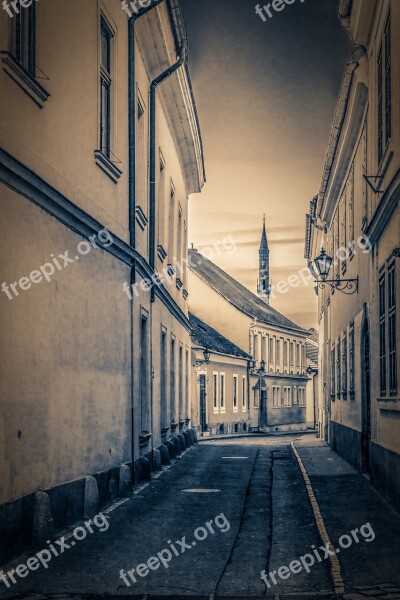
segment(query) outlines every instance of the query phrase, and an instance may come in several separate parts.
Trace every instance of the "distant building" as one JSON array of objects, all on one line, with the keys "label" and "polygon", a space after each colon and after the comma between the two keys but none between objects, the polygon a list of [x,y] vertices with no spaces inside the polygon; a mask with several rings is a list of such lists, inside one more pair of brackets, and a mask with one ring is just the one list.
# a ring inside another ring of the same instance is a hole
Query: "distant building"
[{"label": "distant building", "polygon": [[249,397],[249,368],[251,357],[243,350],[196,316],[190,313],[189,317],[192,328],[192,366],[193,370],[192,385],[192,419],[193,423],[199,424],[199,430],[203,435],[244,432],[249,431],[250,422]]},{"label": "distant building", "polygon": [[[200,319],[229,339],[240,348],[245,349],[254,361],[250,374],[250,395],[249,402],[251,426],[253,430],[296,430],[305,429],[307,424],[306,399],[307,374],[306,343],[308,332],[292,322],[195,250],[189,250],[189,263],[190,309]],[[265,371],[260,370],[265,364]]]},{"label": "distant building", "polygon": [[[351,62],[346,66],[333,124],[319,194],[311,201],[306,223],[305,256],[312,268],[322,246],[333,260],[328,277],[334,283],[318,290],[320,400],[319,433],[340,454],[358,469],[370,475],[371,482],[400,509],[400,392],[399,388],[400,354],[398,350],[400,335],[400,320],[397,309],[400,299],[399,271],[400,241],[400,67],[400,3],[396,0],[377,2],[351,2],[340,0],[339,15],[354,44]],[[348,296],[338,288],[344,287],[347,279],[358,279],[354,288],[343,290],[357,292]]]}]

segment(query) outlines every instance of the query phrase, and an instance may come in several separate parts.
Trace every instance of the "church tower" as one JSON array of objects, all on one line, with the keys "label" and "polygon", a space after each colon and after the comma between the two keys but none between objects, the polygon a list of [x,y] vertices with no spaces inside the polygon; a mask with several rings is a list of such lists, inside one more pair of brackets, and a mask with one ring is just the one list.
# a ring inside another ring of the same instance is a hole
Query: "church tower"
[{"label": "church tower", "polygon": [[269,268],[269,251],[266,233],[265,222],[265,214],[263,217],[263,227],[259,252],[259,277],[258,281],[257,290],[259,297],[265,302],[269,305],[270,293],[271,289],[270,285]]}]

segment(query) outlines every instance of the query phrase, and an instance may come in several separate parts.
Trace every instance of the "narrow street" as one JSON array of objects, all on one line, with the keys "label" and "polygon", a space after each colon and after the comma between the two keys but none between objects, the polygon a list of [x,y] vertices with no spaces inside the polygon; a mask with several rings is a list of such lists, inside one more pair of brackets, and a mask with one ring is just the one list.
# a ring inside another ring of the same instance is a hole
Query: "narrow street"
[{"label": "narrow street", "polygon": [[[369,522],[371,528],[340,553],[340,568],[346,590],[345,599],[356,600],[364,598],[400,599],[400,575],[396,566],[400,550],[400,517],[371,487],[366,479],[350,467],[314,436],[308,435],[297,438],[288,435],[277,437],[261,437],[212,440],[195,445],[139,492],[119,505],[115,503],[108,512],[109,526],[104,532],[98,530],[51,561],[46,569],[41,567],[8,589],[1,583],[1,597],[8,598],[116,597],[123,595],[138,598],[173,598],[264,597],[278,599],[305,597],[318,600],[335,597],[330,560],[315,561],[307,573],[305,569],[284,579],[275,576],[277,582],[267,589],[260,576],[262,571],[276,571],[317,548],[323,546],[301,472],[291,446],[294,439],[310,479],[327,532],[335,548],[340,537]],[[143,576],[135,575],[135,583],[126,574],[160,553],[167,562]],[[33,551],[12,564],[26,563]],[[121,569],[125,573],[129,588],[120,576]],[[174,545],[176,552],[162,552]],[[209,521],[215,521],[212,527],[206,528]]]}]

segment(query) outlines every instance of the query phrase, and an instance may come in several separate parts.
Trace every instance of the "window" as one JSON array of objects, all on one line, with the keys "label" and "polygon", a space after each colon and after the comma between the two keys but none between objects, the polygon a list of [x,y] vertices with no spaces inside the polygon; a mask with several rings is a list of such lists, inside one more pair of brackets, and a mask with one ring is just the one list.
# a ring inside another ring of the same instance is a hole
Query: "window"
[{"label": "window", "polygon": [[214,412],[218,412],[218,373],[214,372],[213,375],[213,408]]},{"label": "window", "polygon": [[277,339],[276,344],[276,367],[278,371],[280,370],[281,362],[281,340],[279,339]]},{"label": "window", "polygon": [[385,273],[383,273],[379,279],[379,335],[380,357],[380,396],[386,396],[386,292],[385,288],[386,284]]},{"label": "window", "polygon": [[284,369],[287,373],[289,367],[288,366],[288,362],[289,358],[288,353],[288,343],[287,339],[284,343]]},{"label": "window", "polygon": [[292,405],[292,388],[288,386],[285,386],[284,389],[284,406],[287,407],[291,407]]},{"label": "window", "polygon": [[168,249],[169,261],[172,265],[172,262],[174,257],[175,229],[175,187],[172,179],[170,183],[169,206],[169,221],[168,244]]},{"label": "window", "polygon": [[382,59],[383,61],[382,52],[382,48],[378,55],[378,163],[380,163],[382,159],[383,155],[383,80],[383,66]]},{"label": "window", "polygon": [[189,414],[189,400],[190,396],[189,383],[189,351],[186,347],[185,364],[185,395],[186,403],[185,409],[186,415],[188,418]]},{"label": "window", "polygon": [[11,54],[32,77],[35,77],[35,24],[35,1],[31,6],[26,8],[22,8],[12,17],[10,17],[10,38],[9,49]]},{"label": "window", "polygon": [[244,375],[242,378],[242,411],[245,412],[247,411],[247,387],[246,378]]},{"label": "window", "polygon": [[301,366],[301,361],[300,344],[298,343],[297,342],[296,346],[297,362],[296,360],[297,369],[298,373],[299,373]]},{"label": "window", "polygon": [[280,408],[281,406],[281,390],[280,386],[272,386],[272,404],[273,408]]},{"label": "window", "polygon": [[395,265],[393,262],[388,269],[388,331],[389,353],[388,357],[389,361],[389,393],[391,397],[397,394],[397,370],[396,359],[397,361],[396,352],[396,303],[395,272]]},{"label": "window", "polygon": [[354,399],[355,394],[354,385],[354,325],[353,321],[350,325],[348,344],[349,345],[348,349],[349,353],[349,389],[350,399]]},{"label": "window", "polygon": [[304,407],[306,406],[305,397],[305,389],[304,387],[300,387],[298,388],[299,396],[299,407]]},{"label": "window", "polygon": [[391,19],[389,14],[384,31],[383,42],[378,54],[377,67],[378,88],[377,97],[378,123],[378,164],[382,161],[384,150],[390,139],[392,134],[392,78],[391,71],[392,67],[391,60]]},{"label": "window", "polygon": [[336,351],[336,393],[338,398],[340,398],[341,386],[341,350],[340,337],[337,342]]},{"label": "window", "polygon": [[221,372],[220,377],[220,406],[221,412],[225,412],[225,374]]},{"label": "window", "polygon": [[350,243],[349,252],[350,261],[354,254],[354,246],[352,242],[354,242],[354,164],[353,162],[347,184],[346,200],[347,198],[347,222],[348,238]]},{"label": "window", "polygon": [[297,386],[293,386],[293,403],[294,405],[298,404],[298,390]]},{"label": "window", "polygon": [[341,384],[341,391],[343,399],[347,399],[347,338],[345,333],[342,340],[342,370],[341,375],[342,379]]},{"label": "window", "polygon": [[331,349],[331,365],[330,386],[330,394],[333,401],[335,397],[335,345],[333,345]]},{"label": "window", "polygon": [[392,112],[391,103],[392,99],[391,84],[391,27],[390,14],[389,16],[386,25],[384,37],[385,49],[385,142],[387,143],[391,137],[392,123]]},{"label": "window", "polygon": [[100,76],[100,151],[109,159],[111,155],[111,89],[112,85],[111,70],[112,61],[111,56],[111,50],[113,34],[105,19],[102,16],[101,21],[100,35],[101,37],[101,53]]},{"label": "window", "polygon": [[238,408],[238,377],[237,375],[233,375],[233,411],[236,412],[237,412]]},{"label": "window", "polygon": [[139,224],[143,230],[147,223],[147,207],[148,203],[147,194],[147,170],[148,166],[147,147],[147,119],[146,106],[139,88],[137,88],[136,123],[136,138],[135,142],[136,148],[135,156],[136,164],[135,180],[136,200],[136,204],[141,210],[143,222],[139,221]]},{"label": "window", "polygon": [[294,365],[294,342],[290,341],[289,343],[290,345],[290,367],[291,371],[293,371]]}]

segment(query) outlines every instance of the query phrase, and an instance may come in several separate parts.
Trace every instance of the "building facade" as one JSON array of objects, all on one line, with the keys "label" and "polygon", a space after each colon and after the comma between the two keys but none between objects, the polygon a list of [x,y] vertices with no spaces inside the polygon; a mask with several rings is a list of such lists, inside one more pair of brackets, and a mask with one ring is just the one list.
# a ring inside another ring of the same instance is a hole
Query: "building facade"
[{"label": "building facade", "polygon": [[245,349],[252,358],[250,373],[249,405],[251,426],[252,430],[272,431],[305,429],[307,420],[306,409],[306,389],[308,378],[307,373],[306,346],[307,332],[282,315],[195,250],[189,250],[189,262],[190,308],[198,317],[217,330],[239,347]]},{"label": "building facade", "polygon": [[251,357],[244,351],[196,316],[190,312],[190,321],[192,328],[192,366],[193,370],[192,385],[192,422],[198,424],[198,432],[203,436],[230,433],[242,433],[250,431],[249,380],[249,370]]},{"label": "building facade", "polygon": [[[400,503],[400,432],[399,359],[398,344],[400,336],[397,308],[400,298],[399,282],[400,208],[400,103],[400,6],[397,1],[367,2],[341,0],[338,13],[354,44],[351,62],[346,66],[331,134],[320,191],[311,203],[306,223],[306,256],[311,268],[323,245],[333,262],[328,276],[334,283],[319,290],[320,399],[319,432],[335,450],[360,470],[369,474],[374,485],[399,509]],[[349,296],[339,290],[346,286],[345,292],[356,292]]]},{"label": "building facade", "polygon": [[72,0],[67,3],[43,0],[12,15],[0,10],[1,35],[0,104],[2,116],[0,154],[2,289],[0,300],[1,321],[0,490],[0,536],[12,545],[15,539],[30,541],[36,491],[46,491],[56,529],[81,516],[87,476],[95,477],[101,500],[118,487],[121,465],[128,465],[134,481],[148,474],[157,447],[189,426],[190,330],[187,302],[187,273],[185,267],[189,194],[200,191],[205,180],[200,132],[187,63],[186,34],[178,1],[157,2],[129,17],[118,0]]}]

